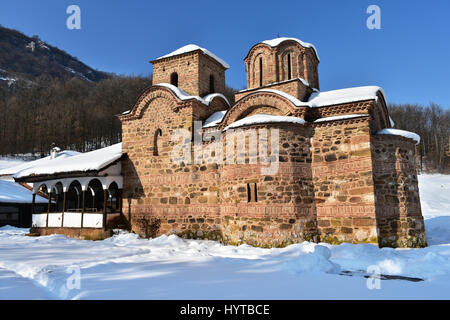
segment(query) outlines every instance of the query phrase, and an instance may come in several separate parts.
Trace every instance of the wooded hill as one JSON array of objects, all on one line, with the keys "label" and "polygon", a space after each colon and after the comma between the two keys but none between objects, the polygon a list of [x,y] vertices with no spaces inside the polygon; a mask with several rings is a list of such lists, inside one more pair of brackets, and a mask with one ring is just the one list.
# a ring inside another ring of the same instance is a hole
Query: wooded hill
[{"label": "wooded hill", "polygon": [[40,40],[38,36],[29,37],[18,31],[0,26],[0,79],[7,81],[27,80],[32,81],[39,77],[46,75],[52,78],[61,79],[67,77],[77,77],[83,80],[97,82],[101,80],[110,78],[112,75],[104,72],[95,70],[64,51]]}]

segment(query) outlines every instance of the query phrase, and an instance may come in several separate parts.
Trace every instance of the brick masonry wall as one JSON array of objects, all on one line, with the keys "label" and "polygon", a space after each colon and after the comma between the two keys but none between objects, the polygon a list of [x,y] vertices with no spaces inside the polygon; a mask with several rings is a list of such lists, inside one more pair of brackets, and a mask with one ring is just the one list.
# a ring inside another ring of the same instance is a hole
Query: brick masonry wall
[{"label": "brick masonry wall", "polygon": [[[279,129],[279,168],[274,175],[263,174],[260,169],[267,164],[259,162],[258,153],[250,154],[244,153],[244,163],[216,163],[212,161],[218,152],[224,158],[232,131],[225,131],[217,140],[203,143],[203,163],[173,163],[170,154],[176,143],[170,139],[177,128],[192,132],[193,120],[205,120],[214,110],[200,104],[196,99],[180,103],[168,89],[157,88],[149,91],[141,97],[131,114],[121,117],[123,128],[123,150],[129,157],[123,161],[124,189],[123,211],[134,231],[144,236],[156,236],[162,234],[175,234],[187,238],[215,239],[230,244],[246,243],[264,247],[278,247],[305,240],[331,242],[375,243],[383,245],[413,246],[424,234],[421,212],[417,208],[418,199],[416,178],[411,153],[412,143],[406,138],[386,147],[379,137],[370,135],[374,117],[368,117],[302,125],[289,123],[246,126],[242,128],[247,135],[250,129],[257,130],[256,141],[248,137],[234,144],[235,154],[243,153],[236,148],[245,144],[247,151],[260,137],[259,129]],[[310,111],[291,106],[284,98],[268,93],[258,93],[241,99],[228,114],[218,129],[243,117],[259,113],[300,116]],[[397,180],[397,199],[403,209],[394,210],[396,205],[383,205],[387,199],[395,203],[391,189],[387,189],[392,179],[398,179],[397,166],[402,168],[401,180]],[[373,113],[373,101],[340,106],[347,112]],[[340,110],[333,106],[330,113],[322,107],[318,115],[332,115]],[[155,133],[162,128],[162,135],[157,137],[158,155],[154,156]],[[389,161],[379,156],[377,149],[390,155]],[[398,191],[412,188],[413,194]],[[392,214],[382,218],[390,209]],[[382,177],[389,174],[389,181]],[[213,131],[207,128],[204,133]]]},{"label": "brick masonry wall", "polygon": [[189,53],[160,60],[153,61],[153,84],[164,83],[171,83],[171,74],[175,71],[178,75],[178,87],[193,96],[204,96],[210,93],[210,86],[209,79],[210,75],[214,75],[214,91],[218,93],[224,93],[225,89],[225,70],[223,66],[213,59],[199,51],[194,51]]},{"label": "brick masonry wall", "polygon": [[[197,237],[216,239],[220,239],[217,191],[217,168],[213,166],[178,164],[172,162],[171,153],[178,141],[171,141],[176,129],[184,129],[191,132],[194,118],[193,109],[201,114],[203,109],[204,117],[209,115],[204,111],[206,107],[201,108],[196,100],[180,104],[168,90],[157,90],[145,96],[136,109],[136,116],[122,120],[123,142],[123,151],[127,153],[128,158],[122,163],[122,172],[125,178],[123,193],[124,197],[123,210],[125,216],[131,224],[133,231],[145,236],[144,224],[146,219],[151,224],[155,224],[155,235],[175,233],[181,236],[193,238]],[[158,155],[153,154],[155,146],[155,133],[158,129],[162,129],[162,135],[157,137]]]},{"label": "brick masonry wall", "polygon": [[370,140],[369,119],[361,120],[345,120],[314,124],[314,135],[312,139],[312,165],[314,189],[314,195],[317,213],[318,227],[321,241],[336,243],[345,241],[357,243],[362,242],[377,243],[377,231],[372,172],[372,166]]},{"label": "brick masonry wall", "polygon": [[274,84],[269,84],[263,87],[258,87],[253,89],[246,90],[242,92],[237,92],[235,95],[235,101],[236,101],[257,90],[261,89],[265,89],[278,90],[289,94],[297,98],[302,101],[306,101],[312,92],[311,88],[304,85],[302,81],[298,79],[294,79],[282,83]]},{"label": "brick masonry wall", "polygon": [[374,179],[376,202],[377,221],[379,230],[380,246],[401,247],[422,247],[426,246],[426,237],[419,196],[418,183],[415,160],[415,145],[411,140],[402,137],[389,135],[371,136],[374,173]]},{"label": "brick masonry wall", "polygon": [[[233,244],[247,243],[253,245],[267,247],[278,247],[306,240],[318,240],[315,214],[314,210],[311,165],[311,156],[309,144],[310,129],[302,125],[288,124],[280,124],[268,126],[260,125],[248,126],[242,129],[244,134],[250,130],[279,129],[279,162],[277,172],[273,175],[265,175],[261,173],[261,167],[268,165],[246,154],[245,160],[247,164],[236,164],[224,165],[221,174],[220,186],[221,194],[221,211],[223,242]],[[255,183],[257,188],[257,201],[248,201],[248,185],[253,186]],[[246,143],[246,151],[250,148],[251,140],[247,136]],[[227,139],[225,146],[229,147]],[[257,138],[262,138],[258,133]]]}]

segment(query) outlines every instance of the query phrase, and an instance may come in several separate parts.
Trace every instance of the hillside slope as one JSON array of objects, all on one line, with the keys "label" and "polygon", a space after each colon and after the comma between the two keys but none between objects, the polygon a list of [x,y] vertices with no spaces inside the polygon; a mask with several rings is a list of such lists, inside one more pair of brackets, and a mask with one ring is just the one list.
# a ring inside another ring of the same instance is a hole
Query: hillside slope
[{"label": "hillside slope", "polygon": [[76,58],[61,50],[47,43],[40,40],[38,36],[29,37],[16,30],[5,28],[0,26],[0,80],[6,81],[10,83],[19,79],[32,81],[39,76],[46,75],[58,79],[76,77],[88,81],[98,82],[99,80],[110,78],[109,74],[104,72],[98,71],[81,62]]}]

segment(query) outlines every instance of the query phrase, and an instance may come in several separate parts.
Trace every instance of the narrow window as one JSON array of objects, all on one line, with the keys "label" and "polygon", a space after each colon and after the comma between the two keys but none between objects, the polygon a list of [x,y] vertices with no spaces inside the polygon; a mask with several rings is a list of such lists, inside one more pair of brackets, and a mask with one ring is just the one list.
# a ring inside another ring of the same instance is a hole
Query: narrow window
[{"label": "narrow window", "polygon": [[260,86],[263,86],[263,65],[262,58],[259,58],[259,78]]},{"label": "narrow window", "polygon": [[287,55],[288,71],[288,79],[291,79],[292,76],[291,71],[291,58],[290,54]]},{"label": "narrow window", "polygon": [[171,78],[170,80],[172,85],[176,86],[177,88],[178,86],[178,74],[175,72],[171,74]]},{"label": "narrow window", "polygon": [[247,184],[247,192],[248,202],[257,202],[257,184],[255,183],[251,183],[253,184]]},{"label": "narrow window", "polygon": [[154,143],[153,154],[154,156],[158,156],[159,155],[158,144],[158,137],[161,136],[162,136],[162,130],[158,128],[155,132],[154,139]]},{"label": "narrow window", "polygon": [[209,78],[209,81],[210,93],[214,93],[215,92],[214,83],[214,76],[211,74]]}]

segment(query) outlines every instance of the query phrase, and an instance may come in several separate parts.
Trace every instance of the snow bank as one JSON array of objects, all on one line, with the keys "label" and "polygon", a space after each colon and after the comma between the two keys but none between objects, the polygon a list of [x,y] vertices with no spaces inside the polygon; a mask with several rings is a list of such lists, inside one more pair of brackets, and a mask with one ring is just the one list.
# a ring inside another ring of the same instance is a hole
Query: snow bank
[{"label": "snow bank", "polygon": [[284,37],[280,37],[274,39],[262,41],[262,43],[266,44],[272,47],[276,47],[277,46],[281,43],[285,41],[290,40],[294,41],[298,43],[302,46],[308,48],[312,48],[314,51],[316,55],[318,60],[320,60],[319,57],[318,53],[314,45],[313,44],[302,41],[300,39],[294,38]]},{"label": "snow bank", "polygon": [[301,118],[289,116],[277,116],[265,114],[259,114],[244,118],[233,123],[224,128],[223,131],[238,127],[252,125],[256,124],[273,123],[289,123],[306,124],[305,120]]},{"label": "snow bank", "polygon": [[377,99],[377,94],[380,90],[384,97],[384,92],[382,88],[377,86],[364,86],[360,87],[347,88],[336,90],[316,92],[312,93],[308,101],[310,107],[319,107],[331,105],[347,103],[365,100]]},{"label": "snow bank", "polygon": [[[9,181],[0,180],[0,203],[32,203],[32,192],[26,188],[17,183]],[[36,203],[48,203],[47,199],[37,195],[35,199]]]},{"label": "snow bank", "polygon": [[14,175],[14,178],[22,178],[34,175],[48,175],[66,172],[84,172],[92,170],[100,170],[110,164],[119,159],[122,155],[122,147],[121,143],[119,143],[108,147],[88,152],[75,155],[69,158],[56,158],[44,163],[44,164],[25,169],[20,171]]},{"label": "snow bank", "polygon": [[315,245],[312,252],[302,255],[297,259],[288,262],[284,264],[284,268],[291,273],[303,273],[307,272],[318,273],[339,273],[340,269],[339,265],[336,264],[330,261],[331,254],[331,250],[325,246],[319,245]]},{"label": "snow bank", "polygon": [[380,135],[395,135],[400,136],[414,140],[418,145],[420,142],[420,136],[414,133],[408,131],[390,128],[386,128],[376,132],[375,134]]},{"label": "snow bank", "polygon": [[231,67],[223,60],[208,50],[200,47],[198,45],[192,44],[188,44],[170,53],[160,57],[154,60],[158,60],[178,55],[198,50],[200,50],[205,54],[211,57],[220,63],[223,67],[227,69]]},{"label": "snow bank", "polygon": [[[450,185],[450,175],[419,175],[419,183],[423,212],[426,219],[429,247],[420,249],[402,249],[382,248],[369,244],[345,244],[337,245],[312,243],[307,241],[282,248],[262,249],[247,245],[227,246],[214,241],[200,240],[186,240],[173,235],[149,239],[141,239],[135,234],[124,232],[102,241],[86,241],[67,238],[61,235],[37,237],[26,237],[27,229],[8,227],[0,227],[0,298],[17,297],[21,299],[199,299],[450,299],[450,231],[450,202],[447,196]],[[368,290],[368,267],[378,267],[382,274],[421,278],[421,283],[402,280],[381,280],[381,290]],[[66,283],[71,273],[66,272],[72,265],[80,268],[81,289],[67,290]]]}]

